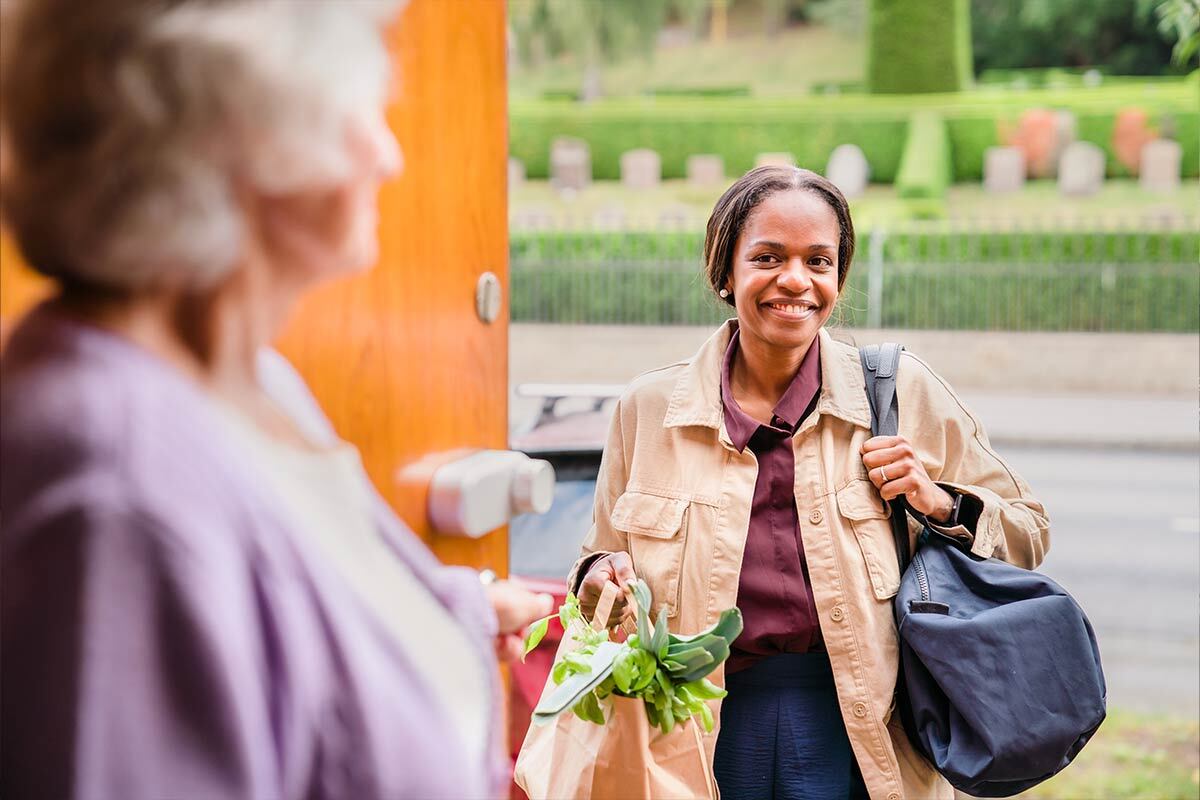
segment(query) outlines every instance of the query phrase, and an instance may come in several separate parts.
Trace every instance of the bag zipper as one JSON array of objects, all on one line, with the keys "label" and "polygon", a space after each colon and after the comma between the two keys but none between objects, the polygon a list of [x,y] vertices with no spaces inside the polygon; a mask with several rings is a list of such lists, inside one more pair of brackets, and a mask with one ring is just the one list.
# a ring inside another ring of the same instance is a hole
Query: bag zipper
[{"label": "bag zipper", "polygon": [[929,584],[922,557],[919,552],[913,556],[912,563],[920,592],[921,600],[925,602],[930,601],[930,593]]}]

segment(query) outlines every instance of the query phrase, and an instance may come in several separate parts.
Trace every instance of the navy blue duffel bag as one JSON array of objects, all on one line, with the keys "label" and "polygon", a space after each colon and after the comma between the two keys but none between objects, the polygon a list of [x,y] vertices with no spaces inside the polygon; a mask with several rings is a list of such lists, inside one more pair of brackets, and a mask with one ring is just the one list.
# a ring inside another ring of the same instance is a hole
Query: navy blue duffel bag
[{"label": "navy blue duffel bag", "polygon": [[[892,523],[903,578],[894,605],[900,649],[897,708],[911,742],[957,790],[979,797],[1010,797],[1039,783],[1066,768],[1099,727],[1106,715],[1106,687],[1094,631],[1080,607],[1060,586],[1045,576],[993,558],[983,559],[970,553],[964,544],[925,526],[914,555],[908,559],[907,504],[900,499],[892,502]],[[899,426],[895,389],[900,346],[863,347],[862,357],[875,435],[896,435]]]}]

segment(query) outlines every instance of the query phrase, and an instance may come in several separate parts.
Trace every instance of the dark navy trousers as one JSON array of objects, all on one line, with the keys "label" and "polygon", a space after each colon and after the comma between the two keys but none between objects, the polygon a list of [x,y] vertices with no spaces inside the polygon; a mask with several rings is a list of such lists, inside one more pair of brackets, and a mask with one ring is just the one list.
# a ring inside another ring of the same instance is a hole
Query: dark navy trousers
[{"label": "dark navy trousers", "polygon": [[726,678],[727,695],[721,706],[721,726],[715,751],[714,772],[723,800],[865,800],[868,796],[842,721],[829,660],[826,653],[772,655]]}]

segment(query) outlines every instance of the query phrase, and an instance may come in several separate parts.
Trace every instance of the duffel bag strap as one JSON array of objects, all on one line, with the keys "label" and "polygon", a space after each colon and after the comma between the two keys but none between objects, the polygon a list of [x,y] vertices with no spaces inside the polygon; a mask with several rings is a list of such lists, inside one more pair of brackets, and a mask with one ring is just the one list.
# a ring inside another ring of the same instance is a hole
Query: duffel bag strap
[{"label": "duffel bag strap", "polygon": [[[895,343],[885,343],[881,345],[870,345],[860,348],[860,353],[867,395],[871,411],[871,430],[873,436],[893,436],[898,434],[898,402],[896,390],[898,366],[903,346]],[[910,559],[907,517],[905,500],[901,497],[891,501],[891,523],[901,575],[906,569]]]}]

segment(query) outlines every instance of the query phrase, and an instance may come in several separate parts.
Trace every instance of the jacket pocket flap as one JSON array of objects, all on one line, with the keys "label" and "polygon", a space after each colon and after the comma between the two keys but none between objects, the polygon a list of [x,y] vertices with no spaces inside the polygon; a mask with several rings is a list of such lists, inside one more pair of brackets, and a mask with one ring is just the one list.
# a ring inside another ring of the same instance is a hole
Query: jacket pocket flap
[{"label": "jacket pocket flap", "polygon": [[688,501],[637,492],[627,491],[618,498],[611,514],[611,523],[615,529],[657,538],[670,538],[675,536],[681,528]]},{"label": "jacket pocket flap", "polygon": [[886,519],[891,515],[873,484],[865,480],[853,480],[836,492],[839,511],[843,517],[853,520]]}]

